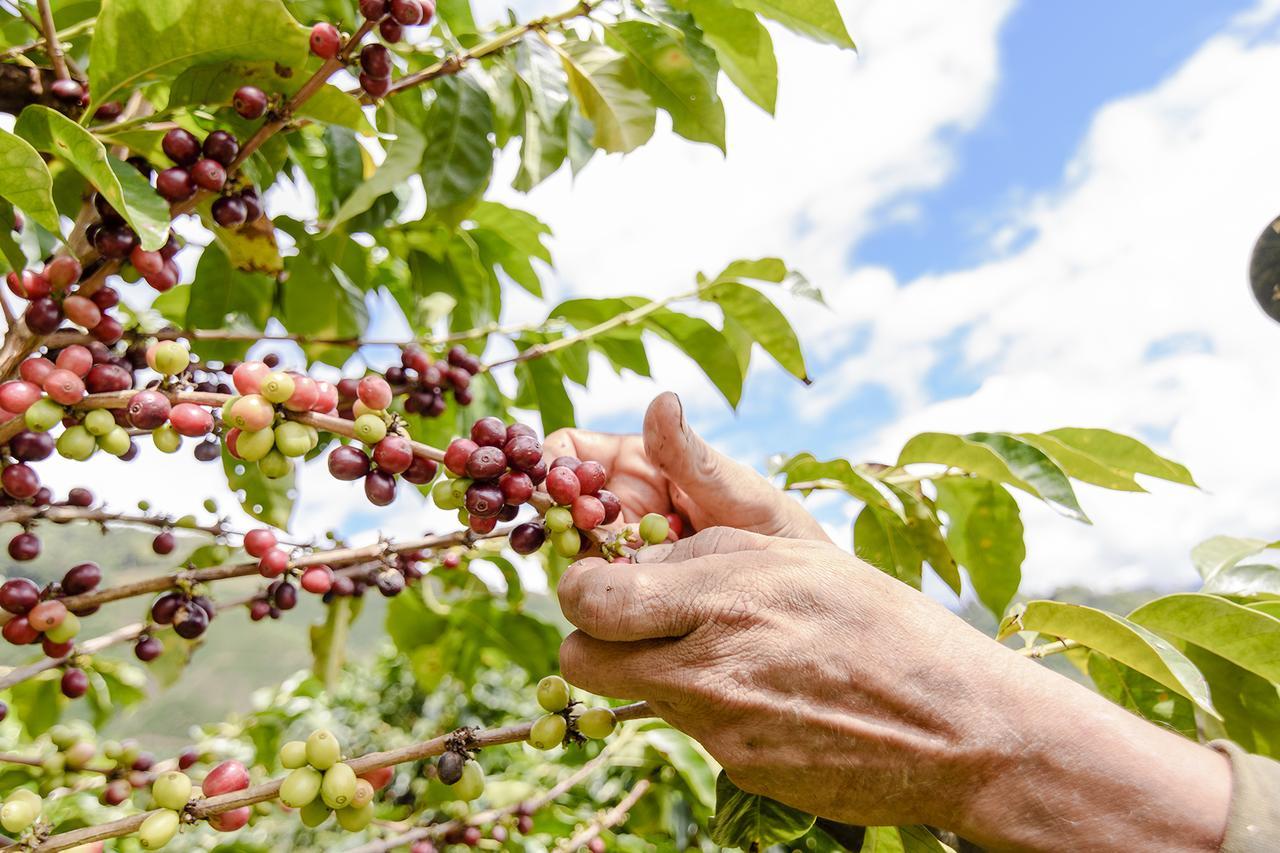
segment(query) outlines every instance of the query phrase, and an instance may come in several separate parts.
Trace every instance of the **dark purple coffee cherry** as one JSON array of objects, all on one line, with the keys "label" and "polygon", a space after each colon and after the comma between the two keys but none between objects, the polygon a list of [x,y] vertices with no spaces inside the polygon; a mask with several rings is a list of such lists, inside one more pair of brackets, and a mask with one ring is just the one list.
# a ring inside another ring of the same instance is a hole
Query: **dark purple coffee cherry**
[{"label": "dark purple coffee cherry", "polygon": [[52,299],[44,297],[30,302],[24,314],[24,320],[31,331],[41,335],[47,335],[57,330],[61,324],[64,316],[60,305]]},{"label": "dark purple coffee cherry", "polygon": [[275,605],[279,610],[284,611],[291,610],[297,605],[298,599],[297,587],[289,583],[281,583],[276,589],[273,597],[273,601]]},{"label": "dark purple coffee cherry", "polygon": [[395,476],[381,471],[370,471],[364,478],[364,488],[366,496],[370,502],[377,506],[387,506],[393,502],[396,494],[396,481]]},{"label": "dark purple coffee cherry", "polygon": [[175,632],[182,638],[190,640],[195,639],[202,635],[208,628],[209,620],[207,612],[202,608],[193,604],[179,609],[174,617],[173,624]]},{"label": "dark purple coffee cherry", "polygon": [[360,0],[359,7],[362,16],[366,19],[372,21],[379,21],[389,14],[389,4],[388,0]]},{"label": "dark purple coffee cherry", "polygon": [[504,501],[501,490],[495,485],[484,483],[474,483],[467,490],[465,500],[465,507],[470,515],[483,519],[496,518],[504,506]]},{"label": "dark purple coffee cherry", "polygon": [[0,608],[14,615],[24,615],[39,602],[40,589],[34,582],[26,578],[11,578],[0,585]]},{"label": "dark purple coffee cherry", "polygon": [[78,595],[90,592],[98,586],[102,578],[102,573],[100,568],[96,563],[86,562],[73,567],[67,571],[62,580],[61,584],[63,592],[68,595]]},{"label": "dark purple coffee cherry", "polygon": [[224,228],[237,228],[245,224],[247,220],[247,212],[246,205],[239,196],[227,196],[218,199],[213,204],[211,210],[215,223]]},{"label": "dark purple coffee cherry", "polygon": [[423,10],[416,0],[391,0],[390,9],[391,17],[402,26],[415,26],[421,23]]},{"label": "dark purple coffee cherry", "polygon": [[110,259],[121,259],[129,255],[137,244],[137,235],[128,226],[122,226],[103,227],[96,234],[94,240],[94,247],[103,256]]},{"label": "dark purple coffee cherry", "polygon": [[92,492],[85,488],[77,487],[71,489],[68,493],[67,504],[74,507],[85,508],[92,505],[94,498]]},{"label": "dark purple coffee cherry", "polygon": [[199,188],[213,192],[221,191],[226,184],[227,174],[225,167],[217,161],[207,158],[203,158],[195,163],[190,170],[193,181]]},{"label": "dark purple coffee cherry", "polygon": [[110,226],[114,226],[124,224],[125,220],[107,200],[100,193],[95,193],[93,201],[103,225]]},{"label": "dark purple coffee cherry", "polygon": [[221,455],[221,448],[219,442],[213,439],[209,439],[196,445],[193,456],[199,461],[204,462],[211,462],[220,459]]},{"label": "dark purple coffee cherry", "polygon": [[466,475],[472,479],[483,480],[496,478],[502,475],[507,469],[507,459],[501,448],[490,446],[481,446],[468,457],[466,464]]},{"label": "dark purple coffee cherry", "polygon": [[403,27],[393,18],[389,16],[381,21],[379,25],[379,32],[382,40],[390,44],[399,43],[403,37]]},{"label": "dark purple coffee cherry", "polygon": [[456,784],[461,778],[466,759],[462,753],[450,750],[442,753],[437,762],[437,774],[439,779],[443,784],[450,785]]},{"label": "dark purple coffee cherry", "polygon": [[89,685],[89,679],[84,671],[76,668],[69,668],[63,674],[60,684],[61,691],[66,698],[75,699],[81,697],[87,692]]},{"label": "dark purple coffee cherry", "polygon": [[206,138],[202,149],[203,155],[207,158],[215,160],[225,167],[230,167],[239,154],[240,146],[235,136],[226,131],[218,130],[209,134]]},{"label": "dark purple coffee cherry", "polygon": [[162,139],[162,148],[165,154],[178,166],[190,166],[199,158],[201,150],[200,142],[193,134],[183,128],[175,128],[168,131]]},{"label": "dark purple coffee cherry", "polygon": [[152,548],[155,553],[159,555],[167,555],[173,552],[176,545],[176,540],[173,533],[169,531],[163,531],[154,538],[152,544]]},{"label": "dark purple coffee cherry", "polygon": [[353,481],[364,477],[369,471],[370,464],[368,456],[361,449],[351,446],[339,446],[330,452],[327,461],[329,473],[337,479],[345,481]]},{"label": "dark purple coffee cherry", "polygon": [[404,590],[405,586],[405,578],[401,573],[394,571],[387,571],[378,575],[374,582],[383,596],[389,598],[394,597]]},{"label": "dark purple coffee cherry", "polygon": [[371,97],[378,98],[385,96],[390,89],[391,81],[389,77],[377,78],[370,75],[365,72],[360,72],[358,79],[363,91]]},{"label": "dark purple coffee cherry", "polygon": [[23,562],[32,560],[39,556],[41,549],[40,539],[34,534],[27,532],[23,532],[14,536],[8,543],[8,552],[10,557],[17,561]]},{"label": "dark purple coffee cherry", "polygon": [[70,103],[79,103],[84,97],[85,91],[82,85],[73,79],[60,79],[54,81],[50,87],[50,92],[59,100]]},{"label": "dark purple coffee cherry", "polygon": [[263,90],[251,85],[246,85],[237,89],[233,96],[232,105],[236,112],[245,119],[254,120],[260,117],[265,113],[267,105],[267,97]]},{"label": "dark purple coffee cherry", "polygon": [[30,462],[39,461],[47,458],[53,453],[55,442],[51,434],[47,432],[37,432],[24,430],[16,435],[10,442],[9,449],[12,456],[22,462]]},{"label": "dark purple coffee cherry", "polygon": [[130,399],[127,414],[129,422],[134,428],[149,431],[154,430],[166,422],[170,413],[171,405],[167,397],[158,391],[148,389],[139,392]]},{"label": "dark purple coffee cherry", "polygon": [[263,216],[263,210],[260,199],[256,190],[252,188],[246,188],[238,196],[245,206],[246,212],[245,222],[250,223],[255,222]]},{"label": "dark purple coffee cherry", "polygon": [[371,43],[362,48],[359,59],[361,67],[370,78],[383,79],[390,77],[392,69],[391,53],[383,44]]},{"label": "dark purple coffee cherry", "polygon": [[136,644],[134,648],[134,653],[138,660],[145,662],[150,662],[160,657],[164,649],[163,644],[156,638],[148,636],[143,636]]},{"label": "dark purple coffee cherry", "polygon": [[157,175],[156,184],[157,192],[166,200],[172,202],[181,202],[189,199],[196,193],[196,185],[190,173],[187,169],[179,167],[172,167],[162,171]]}]

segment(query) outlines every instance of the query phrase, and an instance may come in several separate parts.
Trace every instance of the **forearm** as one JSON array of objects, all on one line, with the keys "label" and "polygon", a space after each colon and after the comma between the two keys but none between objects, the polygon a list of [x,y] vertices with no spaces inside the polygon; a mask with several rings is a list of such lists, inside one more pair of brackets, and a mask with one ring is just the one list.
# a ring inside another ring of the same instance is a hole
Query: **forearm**
[{"label": "forearm", "polygon": [[1103,852],[1142,849],[1169,851],[1217,851],[1223,838],[1231,793],[1230,763],[1221,754],[1144,721],[1069,680],[1019,658],[1002,655],[1001,665],[1008,666],[1007,683],[1019,686],[1001,702],[991,701],[991,722],[1007,733],[1002,745],[975,764],[983,779],[950,828],[990,849],[1041,851],[1076,849]]}]

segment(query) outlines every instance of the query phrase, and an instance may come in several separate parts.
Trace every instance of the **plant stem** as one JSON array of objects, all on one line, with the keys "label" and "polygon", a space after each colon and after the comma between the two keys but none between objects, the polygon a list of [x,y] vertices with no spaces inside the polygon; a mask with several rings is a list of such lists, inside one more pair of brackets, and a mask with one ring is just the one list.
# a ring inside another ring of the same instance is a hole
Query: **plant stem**
[{"label": "plant stem", "polygon": [[634,785],[627,795],[608,811],[603,814],[587,827],[556,847],[554,853],[571,853],[586,845],[593,839],[599,836],[601,832],[611,828],[624,821],[635,804],[648,790],[651,784],[650,779],[643,779]]},{"label": "plant stem", "polygon": [[[0,524],[9,523],[26,524],[41,520],[59,524],[75,521],[85,521],[107,524],[111,523],[140,525],[165,529],[178,527],[170,517],[141,514],[115,513],[100,509],[62,505],[54,505],[39,507],[23,504],[0,508]],[[182,525],[181,529],[203,532],[215,536],[221,536],[235,532],[220,522],[212,525]]]},{"label": "plant stem", "polygon": [[1041,659],[1048,656],[1065,652],[1081,647],[1080,643],[1069,639],[1065,639],[1034,646],[1029,646],[1018,651],[1021,654],[1032,659]]},{"label": "plant stem", "polygon": [[[89,826],[51,836],[27,848],[33,853],[49,853],[92,842],[125,836],[135,832],[153,811],[148,811],[96,826]],[[407,762],[416,761],[440,755],[448,748],[456,733],[450,733],[419,743],[387,751],[370,753],[345,761],[357,775]],[[276,799],[284,779],[276,779],[239,791],[195,800],[186,807],[185,814],[197,820],[245,806]],[[528,738],[533,720],[516,724],[483,730],[461,730],[468,748],[477,749],[520,742]],[[613,709],[619,722],[654,717],[647,703],[640,702]],[[20,844],[13,842],[0,845],[0,850],[18,850]],[[633,790],[648,788],[647,780],[643,780]]]},{"label": "plant stem", "polygon": [[71,79],[64,56],[52,12],[50,0],[36,0],[41,19],[45,44],[56,74],[59,79]]}]

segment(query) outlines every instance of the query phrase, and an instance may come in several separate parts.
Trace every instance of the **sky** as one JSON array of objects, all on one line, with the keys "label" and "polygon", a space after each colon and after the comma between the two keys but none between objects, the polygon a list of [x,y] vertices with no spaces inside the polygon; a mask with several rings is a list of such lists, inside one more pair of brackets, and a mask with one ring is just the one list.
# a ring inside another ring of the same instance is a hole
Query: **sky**
[{"label": "sky", "polygon": [[[592,388],[574,395],[584,427],[636,432],[648,400],[661,390],[677,390],[692,423],[726,453],[763,469],[770,454],[808,450],[823,458],[892,461],[905,440],[920,431],[1043,430],[1061,426],[1103,427],[1136,435],[1193,470],[1200,490],[1149,482],[1151,494],[1114,494],[1082,485],[1078,492],[1093,526],[1071,522],[1032,500],[1022,501],[1028,544],[1024,592],[1044,595],[1060,585],[1187,587],[1196,579],[1186,554],[1199,541],[1217,533],[1280,539],[1271,476],[1280,401],[1269,358],[1280,353],[1280,330],[1255,307],[1246,282],[1248,255],[1257,234],[1280,210],[1280,122],[1271,81],[1280,78],[1280,0],[1041,3],[981,0],[958,4],[841,1],[858,54],[819,46],[774,27],[781,77],[776,117],[727,93],[728,153],[675,138],[661,117],[656,140],[628,156],[597,157],[576,179],[560,173],[525,196],[508,188],[514,158],[500,160],[493,198],[530,210],[550,225],[556,268],[545,279],[549,302],[576,295],[668,295],[736,258],[777,255],[823,290],[830,308],[783,299],[784,310],[804,335],[813,385],[802,387],[758,354],[737,412],[671,348],[655,342],[653,381],[594,370]],[[417,532],[440,517],[409,498],[383,511],[368,507],[357,487],[305,470],[296,516],[301,536],[337,528],[357,540]],[[125,481],[109,461],[92,460],[120,507],[144,496],[184,513],[220,489],[216,467],[150,465],[162,484],[143,471]],[[855,505],[827,495],[810,501],[837,541],[847,545]],[[509,318],[540,316],[546,308],[513,290],[506,305]],[[54,482],[87,479],[84,466],[45,468]],[[561,3],[517,3],[521,15],[556,10]]]}]

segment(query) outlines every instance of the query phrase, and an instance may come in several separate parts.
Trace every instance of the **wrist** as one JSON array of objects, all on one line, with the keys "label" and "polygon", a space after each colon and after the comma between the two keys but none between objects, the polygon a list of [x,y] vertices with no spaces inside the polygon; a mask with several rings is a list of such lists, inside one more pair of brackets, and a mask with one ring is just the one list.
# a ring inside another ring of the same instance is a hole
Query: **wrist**
[{"label": "wrist", "polygon": [[990,849],[1037,850],[1086,849],[1099,852],[1144,849],[1171,851],[1218,851],[1224,831],[1231,793],[1230,767],[1223,755],[1140,719],[1081,686],[1016,655],[1002,652],[991,663],[1002,670],[997,683],[1017,686],[986,697],[979,732],[967,738],[961,759],[975,784],[944,818],[947,828]]}]

